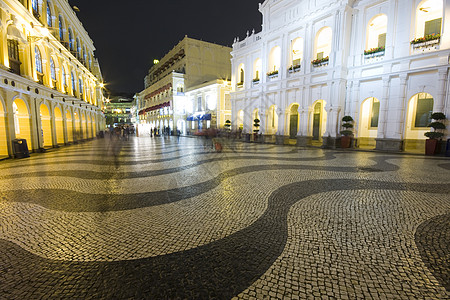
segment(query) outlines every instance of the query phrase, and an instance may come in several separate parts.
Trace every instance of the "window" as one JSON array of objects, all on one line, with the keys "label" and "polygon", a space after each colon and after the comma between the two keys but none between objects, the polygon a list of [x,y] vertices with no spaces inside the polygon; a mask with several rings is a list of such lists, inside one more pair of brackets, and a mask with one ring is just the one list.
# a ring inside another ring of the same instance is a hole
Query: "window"
[{"label": "window", "polygon": [[240,70],[240,83],[243,83],[244,81],[244,70],[242,67]]},{"label": "window", "polygon": [[419,93],[418,95],[416,108],[415,121],[414,127],[428,127],[428,126],[431,122],[431,116],[433,109],[433,105],[434,101],[430,94],[423,93]]},{"label": "window", "polygon": [[76,47],[77,55],[78,59],[81,55],[81,46],[79,38],[77,38],[76,41],[76,46],[77,48]]},{"label": "window", "polygon": [[441,34],[441,31],[444,5],[443,4],[443,0],[424,0],[417,6],[416,13],[416,27],[415,38],[421,38],[430,35],[437,35]]},{"label": "window", "polygon": [[387,15],[382,14],[373,18],[369,23],[367,29],[367,39],[366,50],[378,48],[384,48],[386,44],[386,36],[388,20]]},{"label": "window", "polygon": [[262,67],[262,62],[260,58],[259,58],[255,60],[253,66],[253,80],[255,81],[259,81]]},{"label": "window", "polygon": [[439,19],[436,19],[428,21],[425,22],[425,36],[428,35],[437,35],[441,33],[441,28],[442,18],[437,18]]},{"label": "window", "polygon": [[292,66],[298,66],[301,64],[301,60],[303,57],[303,39],[301,38],[296,38],[292,43]]},{"label": "window", "polygon": [[276,46],[272,48],[269,55],[269,66],[268,73],[278,71],[279,68],[281,63],[281,48],[278,46]]},{"label": "window", "polygon": [[202,111],[202,98],[200,95],[197,99],[197,111]]},{"label": "window", "polygon": [[39,1],[37,0],[32,0],[32,7],[33,13],[36,18],[39,18]]},{"label": "window", "polygon": [[47,23],[48,27],[52,27],[52,16],[50,6],[50,4],[47,0]]},{"label": "window", "polygon": [[18,41],[9,39],[7,41],[8,53],[10,69],[13,73],[21,75],[20,74],[20,67],[21,63],[19,57],[19,52]]},{"label": "window", "polygon": [[76,83],[75,78],[73,73],[71,73],[71,79],[72,87],[73,95],[75,95],[76,89]]},{"label": "window", "polygon": [[74,46],[73,35],[71,28],[69,28],[69,49],[73,51]]},{"label": "window", "polygon": [[318,31],[318,32],[316,36],[315,53],[316,60],[317,59],[323,59],[329,56],[331,52],[332,36],[332,29],[329,27],[325,27]]},{"label": "window", "polygon": [[50,64],[51,74],[51,78],[56,81],[56,71],[54,61],[51,57],[50,59]]},{"label": "window", "polygon": [[375,128],[379,127],[378,126],[379,116],[380,105],[380,102],[374,99],[372,101],[372,109],[370,123],[370,127]]},{"label": "window", "polygon": [[36,70],[37,72],[42,74],[43,73],[43,69],[42,62],[41,53],[38,47],[36,45],[35,48],[35,58]]},{"label": "window", "polygon": [[63,85],[66,86],[67,86],[67,74],[64,68],[62,68],[63,72]]},{"label": "window", "polygon": [[64,39],[64,34],[63,23],[62,16],[59,16],[59,33],[60,41],[63,41]]}]

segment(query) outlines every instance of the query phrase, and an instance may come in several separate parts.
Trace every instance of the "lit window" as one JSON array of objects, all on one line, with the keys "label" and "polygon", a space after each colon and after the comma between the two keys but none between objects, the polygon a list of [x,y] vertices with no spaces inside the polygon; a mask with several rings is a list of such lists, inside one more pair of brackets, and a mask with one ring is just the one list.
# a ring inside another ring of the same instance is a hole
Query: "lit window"
[{"label": "lit window", "polygon": [[325,27],[318,32],[316,39],[316,59],[321,59],[325,58],[329,56],[331,52],[332,35],[332,31],[330,27]]},{"label": "lit window", "polygon": [[47,0],[47,23],[48,27],[52,27],[52,16],[50,8],[50,4]]},{"label": "lit window", "polygon": [[440,35],[441,33],[442,22],[443,12],[443,0],[427,0],[422,2],[417,8],[416,15],[416,33],[415,37],[420,38],[429,35]]},{"label": "lit window", "polygon": [[36,71],[42,74],[43,73],[43,69],[42,62],[41,53],[38,47],[36,45],[35,47],[35,57]]},{"label": "lit window", "polygon": [[51,74],[51,78],[54,80],[56,80],[56,70],[55,66],[54,61],[51,57],[50,59],[50,64]]},{"label": "lit window", "polygon": [[64,39],[64,34],[63,25],[62,16],[59,16],[59,33],[60,41],[63,41]]},{"label": "lit window", "polygon": [[294,40],[292,44],[292,66],[299,66],[303,57],[303,40],[302,38],[298,38]]},{"label": "lit window", "polygon": [[426,93],[419,93],[417,98],[416,111],[414,125],[416,127],[428,127],[428,126],[431,122],[431,115],[433,110],[433,106],[434,100],[432,96]]},{"label": "lit window", "polygon": [[376,17],[370,21],[367,30],[367,43],[366,50],[378,48],[385,47],[386,43],[386,39],[387,25],[388,20],[387,16],[383,14]]},{"label": "lit window", "polygon": [[72,50],[73,50],[74,46],[73,35],[71,28],[69,28],[69,49]]}]

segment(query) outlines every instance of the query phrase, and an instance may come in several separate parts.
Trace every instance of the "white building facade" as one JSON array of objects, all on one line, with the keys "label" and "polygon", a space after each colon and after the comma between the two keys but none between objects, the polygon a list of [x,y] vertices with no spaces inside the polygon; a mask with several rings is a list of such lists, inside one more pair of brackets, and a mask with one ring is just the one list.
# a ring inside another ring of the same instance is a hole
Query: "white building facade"
[{"label": "white building facade", "polygon": [[285,143],[288,138],[296,139],[298,145],[321,144],[326,147],[334,147],[339,140],[341,120],[344,115],[352,116],[355,121],[354,135],[359,146],[394,151],[424,148],[425,132],[431,129],[427,127],[432,112],[442,112],[449,116],[449,95],[450,15],[450,0],[440,0],[322,1],[266,0],[259,9],[263,16],[262,32],[248,34],[244,41],[235,40],[232,53],[232,119],[233,129],[243,126],[244,133],[251,133],[255,130],[254,119],[260,119],[259,133],[264,136],[264,140]]},{"label": "white building facade", "polygon": [[[180,123],[178,128],[186,128],[184,131],[190,134],[207,129],[223,129],[226,121],[231,119],[231,103],[230,98],[231,86],[231,82],[226,80],[214,80],[194,87],[188,90],[185,96],[186,98],[182,107],[186,115],[184,119],[179,121]],[[182,124],[183,120],[187,120],[185,124]]]}]

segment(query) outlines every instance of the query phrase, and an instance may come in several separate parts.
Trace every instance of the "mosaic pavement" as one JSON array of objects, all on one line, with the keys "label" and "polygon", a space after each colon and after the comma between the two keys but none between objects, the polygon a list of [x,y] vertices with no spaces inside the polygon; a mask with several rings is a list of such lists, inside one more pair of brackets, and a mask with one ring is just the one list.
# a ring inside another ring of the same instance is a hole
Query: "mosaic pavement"
[{"label": "mosaic pavement", "polygon": [[106,139],[92,141],[24,159],[0,161],[0,299],[77,299],[81,298],[120,299],[431,299],[450,299],[450,161],[444,158],[314,149],[240,143],[224,140],[224,152],[217,153],[205,146],[203,140],[194,138],[133,138],[126,142],[116,142]]}]

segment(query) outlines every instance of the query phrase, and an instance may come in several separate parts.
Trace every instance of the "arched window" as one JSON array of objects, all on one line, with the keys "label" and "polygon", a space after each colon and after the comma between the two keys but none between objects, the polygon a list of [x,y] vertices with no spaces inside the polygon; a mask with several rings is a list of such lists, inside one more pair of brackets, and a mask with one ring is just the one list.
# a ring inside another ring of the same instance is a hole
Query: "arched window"
[{"label": "arched window", "polygon": [[72,71],[71,76],[72,92],[74,96],[76,92],[76,84],[75,77]]},{"label": "arched window", "polygon": [[255,82],[259,81],[262,67],[262,63],[260,58],[259,58],[255,60],[253,68],[253,81]]},{"label": "arched window", "polygon": [[292,67],[296,67],[301,65],[301,61],[303,58],[303,49],[304,47],[303,38],[296,38],[296,39],[292,41]]},{"label": "arched window", "polygon": [[32,7],[33,13],[36,18],[39,18],[40,17],[39,12],[39,0],[32,0]]},{"label": "arched window", "polygon": [[92,67],[92,55],[89,55],[89,69],[93,68]]},{"label": "arched window", "polygon": [[86,47],[84,47],[83,51],[83,55],[84,63],[86,66],[88,62],[87,56]]},{"label": "arched window", "polygon": [[52,27],[52,15],[50,7],[50,4],[48,0],[47,2],[47,23],[48,27]]},{"label": "arched window", "polygon": [[268,71],[269,73],[273,73],[276,72],[277,74],[281,63],[281,48],[278,46],[274,46],[270,52],[269,59],[269,67]]},{"label": "arched window", "polygon": [[83,92],[83,82],[81,78],[79,78],[79,92],[82,96]]},{"label": "arched window", "polygon": [[56,81],[56,70],[53,58],[50,58],[50,66],[51,74],[51,78]]},{"label": "arched window", "polygon": [[318,60],[323,60],[329,57],[330,53],[331,53],[332,35],[332,29],[329,27],[325,27],[318,31],[316,38],[315,51],[315,58]]},{"label": "arched window", "polygon": [[382,14],[382,15],[377,16],[370,21],[367,28],[367,35],[366,50],[385,49],[386,39],[387,25],[388,19],[386,15]]},{"label": "arched window", "polygon": [[441,32],[442,25],[443,9],[443,4],[442,0],[424,0],[418,5],[416,12],[416,32],[415,37],[420,38],[430,36],[440,36]]},{"label": "arched window", "polygon": [[59,16],[59,33],[60,41],[63,41],[64,39],[64,30],[62,16]]},{"label": "arched window", "polygon": [[76,38],[76,44],[77,50],[76,48],[77,54],[78,59],[80,56],[81,58],[81,46],[79,38]]},{"label": "arched window", "polygon": [[36,70],[37,72],[42,74],[43,73],[43,69],[41,53],[38,47],[36,45],[35,47],[35,58]]},{"label": "arched window", "polygon": [[[64,86],[65,86],[66,89],[67,87],[67,74],[65,69],[64,67],[62,68],[63,76],[62,81]],[[66,90],[67,92],[67,89]]]},{"label": "arched window", "polygon": [[242,86],[244,83],[244,76],[245,74],[244,67],[245,69],[244,64],[240,64],[238,70],[238,81],[237,85],[240,86]]},{"label": "arched window", "polygon": [[69,48],[72,52],[74,48],[73,34],[72,30],[69,26],[69,32],[68,30],[69,36]]}]

